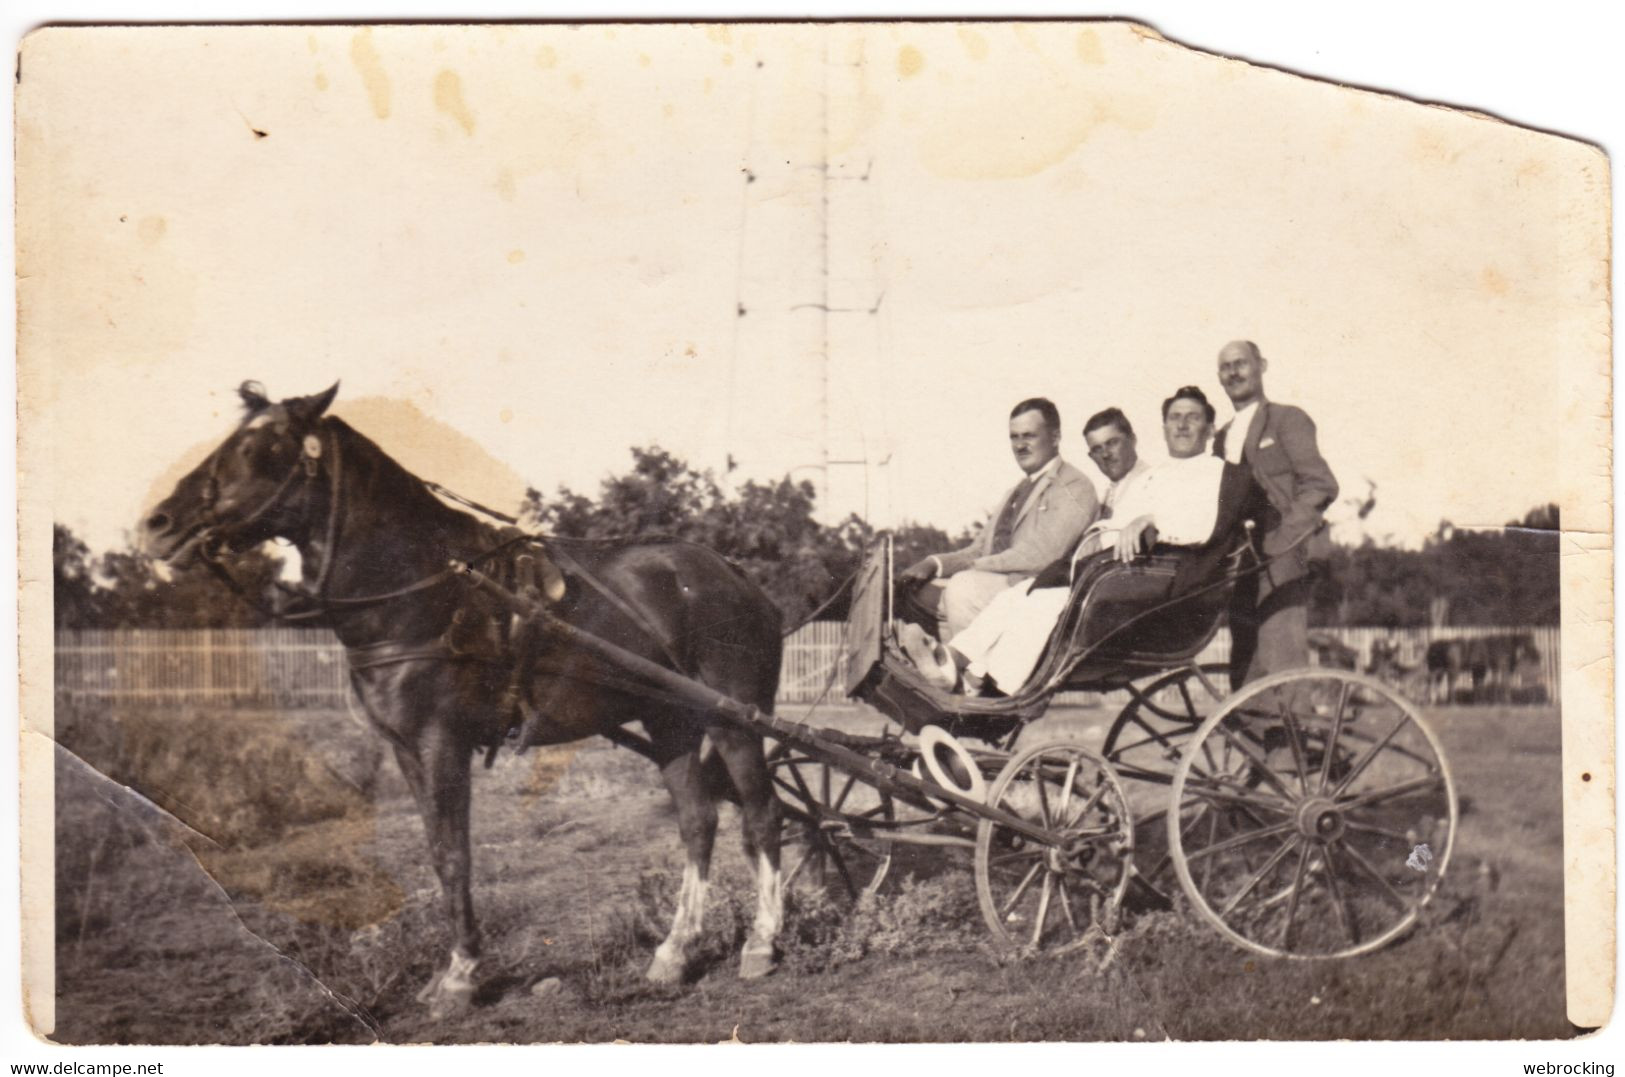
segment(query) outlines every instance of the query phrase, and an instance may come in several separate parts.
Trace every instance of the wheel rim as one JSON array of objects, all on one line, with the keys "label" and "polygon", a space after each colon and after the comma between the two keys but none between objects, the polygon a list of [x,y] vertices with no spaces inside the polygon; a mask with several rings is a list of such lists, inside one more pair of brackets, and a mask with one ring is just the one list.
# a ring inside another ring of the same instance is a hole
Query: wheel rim
[{"label": "wheel rim", "polygon": [[1299,958],[1342,957],[1372,951],[1406,932],[1431,897],[1449,861],[1458,817],[1453,781],[1439,742],[1408,699],[1381,681],[1342,670],[1314,669],[1282,673],[1260,680],[1237,693],[1195,733],[1174,778],[1171,803],[1180,807],[1165,820],[1170,855],[1181,883],[1196,910],[1225,936],[1259,953]]},{"label": "wheel rim", "polygon": [[864,895],[876,892],[886,879],[892,864],[892,843],[883,836],[885,827],[895,821],[895,806],[892,797],[858,781],[856,776],[810,757],[788,744],[776,743],[767,755],[770,776],[787,816],[781,843],[784,884],[788,890],[803,893],[821,891],[854,902]]},{"label": "wheel rim", "polygon": [[1036,842],[991,819],[982,819],[977,832],[975,868],[979,900],[984,918],[997,941],[1004,947],[1031,952],[1065,952],[1115,931],[1118,910],[1129,881],[1134,828],[1122,787],[1110,765],[1098,754],[1075,744],[1036,745],[1014,755],[995,780],[988,794],[988,804],[1034,824],[1059,839],[1055,846]]}]

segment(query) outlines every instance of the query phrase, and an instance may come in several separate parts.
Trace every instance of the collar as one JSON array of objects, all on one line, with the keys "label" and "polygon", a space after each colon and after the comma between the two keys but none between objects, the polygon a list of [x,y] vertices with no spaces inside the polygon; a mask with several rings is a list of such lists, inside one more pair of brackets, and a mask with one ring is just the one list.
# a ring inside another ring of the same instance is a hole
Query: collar
[{"label": "collar", "polygon": [[1250,434],[1252,425],[1263,400],[1261,395],[1236,412],[1226,435],[1224,457],[1227,462],[1238,465],[1242,463],[1244,450]]},{"label": "collar", "polygon": [[1053,476],[1063,462],[1062,457],[1058,454],[1037,472],[1024,476],[1024,480],[1028,480],[1035,485],[1045,478]]},{"label": "collar", "polygon": [[1112,482],[1110,488],[1120,490],[1150,470],[1151,466],[1144,457],[1137,457],[1136,463],[1133,468],[1121,478]]}]

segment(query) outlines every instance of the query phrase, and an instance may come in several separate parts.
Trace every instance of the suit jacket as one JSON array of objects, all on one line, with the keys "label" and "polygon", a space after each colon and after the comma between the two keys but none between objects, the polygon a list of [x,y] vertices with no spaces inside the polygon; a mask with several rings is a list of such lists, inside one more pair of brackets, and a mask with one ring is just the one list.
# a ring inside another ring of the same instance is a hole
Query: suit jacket
[{"label": "suit jacket", "polygon": [[1000,553],[991,552],[998,517],[1016,489],[1007,490],[975,539],[964,548],[939,556],[944,577],[969,569],[1008,575],[1012,584],[1035,575],[1054,559],[1068,555],[1090,523],[1096,518],[1098,506],[1093,484],[1080,470],[1061,459],[1053,469],[1044,475],[1030,492],[1012,528],[1010,548]]},{"label": "suit jacket", "polygon": [[[1273,559],[1321,524],[1325,508],[1334,501],[1340,487],[1317,447],[1315,424],[1302,409],[1261,399],[1243,449],[1243,460],[1269,504],[1259,521],[1263,534],[1263,554]],[[1292,554],[1272,563],[1267,574],[1272,585],[1280,586],[1305,574],[1309,560],[1325,557],[1328,539],[1323,535],[1299,545]],[[1222,457],[1230,427],[1228,422],[1215,439],[1214,452]]]}]

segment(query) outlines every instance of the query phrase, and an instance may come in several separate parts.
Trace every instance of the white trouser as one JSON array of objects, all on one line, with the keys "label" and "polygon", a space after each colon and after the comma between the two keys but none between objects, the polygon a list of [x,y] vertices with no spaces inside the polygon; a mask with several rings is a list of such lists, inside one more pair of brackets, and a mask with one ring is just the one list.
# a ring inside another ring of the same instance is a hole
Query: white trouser
[{"label": "white trouser", "polygon": [[1070,589],[1063,587],[1044,588],[1029,591],[1030,582],[1023,582],[998,594],[965,630],[951,639],[951,646],[969,660],[969,673],[990,678],[1008,695],[1017,692],[1030,676],[1069,598]]}]

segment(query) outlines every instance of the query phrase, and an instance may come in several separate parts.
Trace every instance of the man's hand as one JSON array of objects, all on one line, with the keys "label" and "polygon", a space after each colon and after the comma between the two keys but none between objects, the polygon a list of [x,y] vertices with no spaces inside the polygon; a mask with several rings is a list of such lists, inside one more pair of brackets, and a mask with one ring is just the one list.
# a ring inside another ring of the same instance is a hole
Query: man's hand
[{"label": "man's hand", "polygon": [[902,572],[898,578],[899,582],[921,582],[933,579],[937,575],[936,561],[930,557],[926,557]]},{"label": "man's hand", "polygon": [[1148,546],[1155,542],[1156,530],[1151,515],[1145,515],[1135,519],[1121,529],[1117,540],[1116,557],[1120,562],[1127,563],[1133,560],[1140,551],[1142,543]]}]

